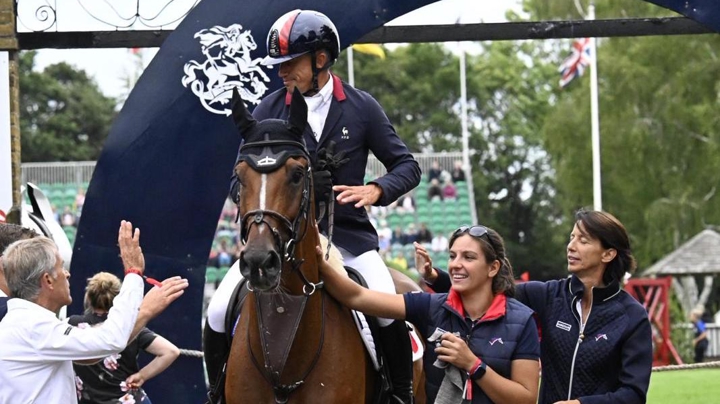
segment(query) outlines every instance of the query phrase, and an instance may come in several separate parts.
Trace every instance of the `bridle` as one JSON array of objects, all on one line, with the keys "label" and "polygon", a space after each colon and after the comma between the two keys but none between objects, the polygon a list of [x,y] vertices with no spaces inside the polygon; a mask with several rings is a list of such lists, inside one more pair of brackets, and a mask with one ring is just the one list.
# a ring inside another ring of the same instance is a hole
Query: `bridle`
[{"label": "bridle", "polygon": [[[309,223],[307,219],[310,205],[311,168],[309,165],[303,176],[303,184],[302,197],[298,213],[292,221],[286,216],[273,210],[263,209],[257,209],[251,210],[242,215],[240,219],[240,225],[241,239],[243,243],[247,242],[250,229],[264,223],[272,232],[277,251],[280,251],[284,262],[290,263],[293,268],[301,264],[294,256],[296,243],[307,233]],[[267,150],[274,146],[289,146],[296,149],[292,154],[302,156],[310,163],[310,156],[303,143],[286,140],[265,140],[245,144],[239,149],[242,156],[244,149],[262,147]],[[277,170],[289,157],[289,153],[285,152],[276,153],[274,158],[265,153],[265,158],[255,161],[253,165],[257,168],[266,166],[269,167],[261,171],[270,172]],[[284,243],[279,230],[268,222],[267,217],[272,217],[283,226],[290,236],[288,240]],[[301,228],[301,223],[304,219],[306,225]]]},{"label": "bridle", "polygon": [[[266,173],[275,171],[290,157],[305,157],[309,164],[303,175],[302,196],[298,213],[292,220],[277,211],[266,209],[255,209],[244,213],[240,219],[241,241],[247,243],[251,227],[263,224],[271,229],[276,249],[281,252],[283,263],[289,264],[292,272],[297,273],[303,283],[303,295],[288,295],[283,298],[290,303],[285,309],[293,320],[291,324],[279,324],[267,306],[272,303],[273,293],[256,293],[256,309],[258,313],[258,324],[264,360],[264,367],[258,362],[249,345],[250,356],[254,365],[272,387],[276,403],[285,403],[293,391],[301,386],[319,359],[323,344],[325,327],[324,314],[324,294],[321,293],[321,327],[318,347],[311,363],[300,380],[289,384],[282,384],[280,380],[293,341],[306,305],[311,296],[323,286],[323,282],[314,283],[308,280],[300,269],[304,261],[295,257],[295,246],[308,232],[311,197],[312,169],[310,164],[311,160],[305,145],[301,142],[285,140],[265,140],[244,144],[240,149],[240,155],[258,171]],[[272,330],[275,335],[285,334],[287,343],[278,357],[277,351],[278,346],[273,346],[274,339],[267,336],[265,330]],[[284,227],[290,236],[285,243],[279,230],[268,221],[269,216],[273,218]],[[271,153],[270,148],[284,146],[292,148],[292,152],[286,151]],[[250,148],[262,148],[263,152],[258,155],[242,154]],[[247,289],[254,292],[249,279],[245,281]],[[249,326],[246,341],[250,344]],[[287,325],[293,327],[288,330]]]}]

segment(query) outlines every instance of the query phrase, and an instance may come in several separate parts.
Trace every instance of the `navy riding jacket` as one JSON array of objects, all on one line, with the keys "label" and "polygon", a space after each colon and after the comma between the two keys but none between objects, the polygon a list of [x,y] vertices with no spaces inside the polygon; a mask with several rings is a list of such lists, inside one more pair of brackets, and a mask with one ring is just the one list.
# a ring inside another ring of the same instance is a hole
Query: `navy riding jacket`
[{"label": "navy riding jacket", "polygon": [[[333,96],[324,128],[319,140],[316,140],[309,125],[304,129],[305,141],[311,158],[316,159],[318,150],[327,146],[331,140],[336,143],[335,152],[345,151],[349,161],[333,173],[333,184],[353,186],[365,185],[364,180],[369,151],[371,151],[387,169],[387,173],[369,182],[378,185],[382,190],[382,195],[375,205],[382,206],[388,205],[417,186],[421,178],[421,171],[418,163],[395,131],[379,103],[368,93],[354,88],[340,80],[337,76],[333,75]],[[333,242],[356,256],[368,251],[378,248],[378,236],[364,208],[354,208],[354,203],[342,205],[336,202],[335,210]],[[270,118],[287,119],[289,112],[290,95],[284,87],[264,98],[253,112],[254,119],[261,120]],[[237,193],[237,179],[233,173],[231,188],[231,195],[235,200]],[[321,231],[327,232],[327,215],[320,224]]]},{"label": "navy riding jacket", "polygon": [[[429,337],[439,328],[448,332],[459,332],[461,337],[465,340],[473,353],[484,361],[486,365],[504,377],[510,379],[512,361],[522,359],[538,360],[540,353],[540,346],[537,327],[531,310],[513,298],[508,298],[502,294],[496,295],[489,309],[481,319],[474,321],[466,316],[460,296],[452,289],[448,294],[408,293],[404,295],[406,308],[406,319],[417,326],[422,335]],[[424,364],[426,371],[426,393],[428,403],[434,402],[443,379],[445,372],[432,365],[435,360],[434,347],[431,342],[427,347],[424,357]],[[472,403],[493,403],[475,382],[473,383]]]},{"label": "navy riding jacket", "polygon": [[[516,298],[537,313],[542,331],[541,353],[542,375],[539,404],[545,404],[577,398],[583,404],[645,404],[651,374],[652,360],[652,336],[647,311],[615,282],[603,288],[593,288],[593,302],[584,332],[580,334],[580,321],[576,306],[584,291],[584,285],[575,275],[562,280],[543,282],[529,282],[516,285]],[[439,278],[430,286],[436,291],[441,292],[451,288],[448,273],[438,270]]]}]

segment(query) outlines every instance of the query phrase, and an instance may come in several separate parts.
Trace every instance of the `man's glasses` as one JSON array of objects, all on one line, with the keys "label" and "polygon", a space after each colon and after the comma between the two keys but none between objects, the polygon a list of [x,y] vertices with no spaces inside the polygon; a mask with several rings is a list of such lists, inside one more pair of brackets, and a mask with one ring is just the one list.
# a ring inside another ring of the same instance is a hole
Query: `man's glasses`
[{"label": "man's glasses", "polygon": [[456,238],[465,233],[467,233],[471,236],[478,238],[482,238],[484,237],[491,247],[496,257],[498,256],[497,250],[491,238],[488,233],[488,229],[484,226],[480,225],[476,225],[474,226],[463,226],[459,228],[453,233],[452,237]]}]

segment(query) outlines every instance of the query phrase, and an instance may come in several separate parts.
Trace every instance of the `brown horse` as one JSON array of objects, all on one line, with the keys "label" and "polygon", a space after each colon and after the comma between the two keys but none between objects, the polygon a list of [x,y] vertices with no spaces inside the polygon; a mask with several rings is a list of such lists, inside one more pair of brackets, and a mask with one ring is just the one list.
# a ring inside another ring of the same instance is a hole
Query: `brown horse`
[{"label": "brown horse", "polygon": [[315,221],[310,162],[302,134],[307,121],[307,106],[297,90],[293,95],[289,121],[269,120],[256,122],[245,108],[243,101],[235,102],[233,116],[245,142],[241,149],[241,158],[235,170],[241,185],[239,203],[240,212],[244,212],[241,221],[241,234],[245,243],[240,259],[240,269],[251,291],[243,306],[228,360],[225,396],[228,404],[285,402],[304,403],[366,403],[372,400],[374,389],[374,372],[350,312],[324,292],[319,276],[315,250],[319,242]]}]

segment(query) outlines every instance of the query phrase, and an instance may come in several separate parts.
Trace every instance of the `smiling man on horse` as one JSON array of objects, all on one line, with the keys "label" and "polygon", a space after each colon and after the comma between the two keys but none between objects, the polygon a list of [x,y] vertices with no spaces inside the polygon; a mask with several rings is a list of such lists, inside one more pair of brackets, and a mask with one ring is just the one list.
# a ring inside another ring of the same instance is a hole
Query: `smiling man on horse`
[{"label": "smiling man on horse", "polygon": [[[419,165],[392,126],[382,108],[372,96],[343,82],[329,71],[340,53],[339,35],[332,21],[321,13],[309,10],[294,10],[280,17],[271,28],[267,38],[268,55],[262,62],[266,65],[279,65],[278,74],[282,79],[285,87],[264,98],[252,114],[258,120],[273,118],[287,119],[292,91],[296,88],[302,93],[308,106],[307,125],[303,136],[313,162],[316,201],[328,201],[334,209],[333,242],[338,246],[346,265],[357,269],[364,277],[370,289],[392,293],[396,292],[391,276],[378,252],[378,236],[367,215],[365,207],[371,205],[388,205],[418,185],[421,177]],[[389,354],[387,360],[390,369],[393,399],[396,403],[412,403],[412,354],[405,322],[379,318],[381,343]],[[211,385],[221,369],[228,350],[224,320],[231,295],[241,277],[238,271],[230,271],[214,295],[208,310],[208,323],[204,334],[205,358]],[[370,150],[384,165],[389,173],[364,184],[365,170]],[[333,159],[332,149],[337,149],[334,160],[345,160],[348,164],[332,165],[332,174],[322,165]],[[234,176],[230,195],[237,202],[239,185]],[[328,233],[328,214],[318,225],[323,233]],[[338,184],[332,189],[339,192],[335,201],[330,200],[332,182]]]}]

